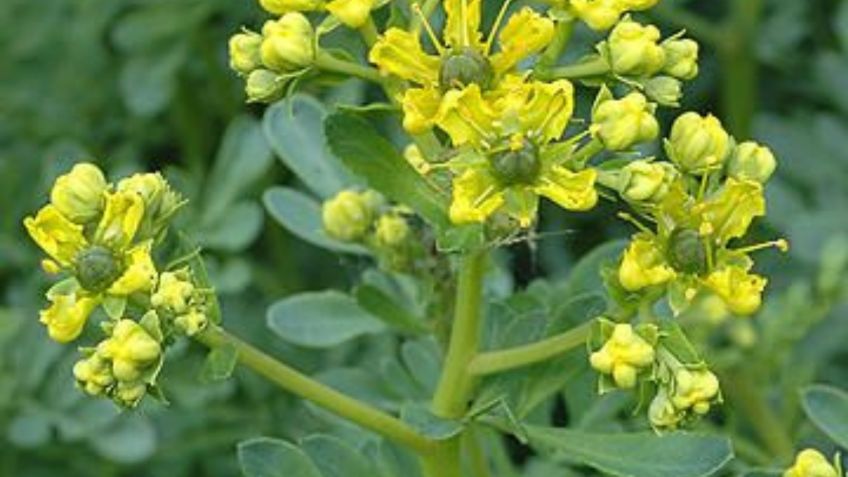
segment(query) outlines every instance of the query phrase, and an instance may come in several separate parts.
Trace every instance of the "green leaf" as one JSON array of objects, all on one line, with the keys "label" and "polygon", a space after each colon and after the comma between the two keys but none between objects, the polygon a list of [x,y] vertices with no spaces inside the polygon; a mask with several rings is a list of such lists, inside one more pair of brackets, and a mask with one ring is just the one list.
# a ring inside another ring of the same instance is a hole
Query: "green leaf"
[{"label": "green leaf", "polygon": [[308,347],[322,348],[335,346],[362,335],[385,331],[385,325],[379,320],[359,307],[351,297],[336,291],[325,291],[323,292],[305,293],[286,298],[275,303],[268,309],[267,318],[269,327],[280,337],[295,344]]},{"label": "green leaf", "polygon": [[311,459],[324,477],[375,477],[375,471],[369,461],[357,450],[338,438],[327,435],[314,435],[306,438],[301,442],[301,448]]},{"label": "green leaf", "polygon": [[351,112],[339,112],[329,116],[326,121],[326,133],[330,148],[352,171],[366,180],[369,186],[395,201],[407,205],[413,209],[432,225],[440,229],[445,229],[451,226],[447,213],[447,197],[432,184],[423,178],[403,157],[388,140],[384,139],[367,121]]},{"label": "green leaf", "polygon": [[814,385],[805,389],[803,393],[803,407],[810,420],[829,437],[841,447],[848,449],[848,393],[835,387],[823,385]]},{"label": "green leaf", "polygon": [[229,207],[226,213],[219,216],[216,222],[205,224],[203,230],[198,236],[202,244],[208,248],[231,252],[239,252],[251,244],[261,232],[264,218],[260,207],[252,201],[243,201]]},{"label": "green leaf", "polygon": [[574,296],[587,293],[591,293],[603,288],[603,282],[601,276],[601,269],[603,265],[616,259],[624,249],[627,244],[627,240],[616,240],[600,245],[584,256],[579,261],[574,267],[566,282],[567,296]]},{"label": "green leaf", "polygon": [[206,383],[225,380],[229,378],[234,370],[238,359],[238,353],[235,347],[231,345],[226,344],[221,346],[216,347],[210,351],[205,360],[201,373],[201,379]]},{"label": "green leaf", "polygon": [[238,458],[243,474],[247,477],[323,477],[309,458],[302,450],[291,444],[281,440],[266,438],[257,438],[239,443],[237,450]]},{"label": "green leaf", "polygon": [[145,118],[150,118],[163,111],[167,106],[173,95],[176,86],[178,72],[184,61],[185,55],[187,50],[182,43],[172,48],[155,54],[149,53],[131,57],[121,71],[120,84],[124,102],[132,114]]},{"label": "green leaf", "polygon": [[52,426],[49,415],[45,412],[34,410],[32,411],[26,411],[16,416],[9,424],[6,436],[10,442],[17,446],[24,448],[35,448],[47,444],[51,437],[51,432]]},{"label": "green leaf", "polygon": [[90,441],[97,453],[110,460],[121,463],[128,464],[140,462],[148,458],[155,452],[157,444],[157,437],[153,425],[149,419],[139,414],[126,413],[120,416],[106,429],[91,436]]},{"label": "green leaf", "polygon": [[356,185],[355,179],[340,161],[326,150],[324,123],[327,112],[324,106],[313,98],[303,95],[294,95],[273,105],[266,111],[263,122],[265,135],[273,150],[288,168],[294,173],[318,196],[324,198],[331,197],[341,190]]},{"label": "green leaf", "polygon": [[363,255],[369,253],[363,246],[341,242],[330,237],[324,232],[321,215],[321,206],[313,199],[304,194],[293,189],[282,187],[273,187],[265,192],[263,199],[266,208],[274,219],[294,235],[316,246],[337,252]]},{"label": "green leaf", "polygon": [[730,441],[723,437],[678,433],[671,433],[663,436],[647,433],[615,434],[601,434],[554,428],[525,426],[532,446],[549,452],[555,461],[588,465],[602,472],[619,477],[705,477],[714,474],[732,459],[733,455]]},{"label": "green leaf", "polygon": [[404,331],[415,333],[421,333],[427,331],[427,328],[420,319],[398,304],[389,296],[385,292],[374,286],[365,284],[356,288],[355,293],[356,300],[361,307],[389,325]]}]

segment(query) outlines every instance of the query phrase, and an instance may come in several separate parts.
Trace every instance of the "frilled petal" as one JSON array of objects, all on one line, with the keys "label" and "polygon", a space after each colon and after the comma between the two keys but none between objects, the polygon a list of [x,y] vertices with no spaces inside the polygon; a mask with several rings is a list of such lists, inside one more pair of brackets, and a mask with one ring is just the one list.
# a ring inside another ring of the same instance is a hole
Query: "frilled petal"
[{"label": "frilled petal", "polygon": [[572,116],[574,105],[574,87],[568,80],[559,80],[551,83],[533,82],[531,94],[521,115],[521,122],[525,131],[529,131],[540,138],[543,144],[562,136]]},{"label": "frilled petal", "polygon": [[54,340],[61,343],[66,343],[74,340],[79,336],[89,316],[99,303],[96,299],[89,297],[79,297],[75,291],[67,294],[56,294],[50,296],[51,304],[47,309],[41,311],[40,320],[47,328],[49,336]]},{"label": "frilled petal", "polygon": [[436,120],[442,100],[442,93],[436,88],[411,88],[406,91],[402,100],[403,111],[404,113],[403,124],[405,129],[412,134],[420,134],[432,128]]},{"label": "frilled petal", "polygon": [[619,282],[626,290],[637,291],[647,287],[664,284],[675,277],[674,269],[666,261],[662,251],[652,236],[640,234],[635,236],[628,248],[624,252],[618,273]]},{"label": "frilled petal", "polygon": [[479,85],[473,84],[461,90],[451,90],[446,93],[442,101],[436,122],[450,137],[455,146],[470,144],[478,146],[488,138],[492,137],[495,132],[495,124],[498,118],[491,106],[483,97]]},{"label": "frilled petal", "polygon": [[395,75],[401,78],[415,82],[422,85],[434,85],[438,83],[439,71],[441,62],[439,58],[425,53],[417,36],[413,33],[408,32],[399,28],[389,28],[372,48],[369,54],[369,60],[376,65],[382,73]]},{"label": "frilled petal", "polygon": [[62,266],[68,267],[79,252],[88,244],[83,234],[83,227],[72,222],[58,211],[54,205],[47,205],[40,210],[35,217],[27,217],[24,221],[25,228],[31,237],[41,249]]},{"label": "frilled petal", "polygon": [[454,48],[460,48],[464,46],[478,46],[481,42],[480,24],[481,20],[481,0],[445,0],[443,3],[446,14],[446,23],[444,31],[445,40],[448,45]]},{"label": "frilled petal", "polygon": [[504,209],[507,214],[518,221],[520,226],[524,228],[528,227],[533,224],[537,215],[539,198],[537,194],[531,187],[523,186],[513,186],[505,191],[505,202]]},{"label": "frilled petal", "polygon": [[352,28],[359,28],[366,22],[370,15],[370,11],[374,6],[376,0],[333,0],[326,5],[326,9],[343,23]]},{"label": "frilled petal", "polygon": [[454,179],[453,184],[453,195],[450,210],[450,217],[453,222],[459,224],[466,223],[483,222],[492,214],[504,205],[505,199],[502,189],[494,177],[483,166],[469,169]]},{"label": "frilled petal", "polygon": [[744,316],[753,314],[759,309],[762,303],[762,294],[767,284],[767,279],[758,275],[750,273],[742,266],[725,266],[711,273],[705,280],[705,285],[722,299],[732,313]]},{"label": "frilled petal", "polygon": [[591,209],[597,204],[598,196],[594,186],[598,173],[593,169],[588,169],[578,172],[573,172],[561,166],[554,165],[543,172],[534,188],[537,193],[548,198],[567,210],[578,211],[583,211]]},{"label": "frilled petal", "polygon": [[157,278],[157,272],[150,253],[151,252],[152,242],[148,241],[135,247],[128,252],[128,264],[123,274],[111,285],[107,291],[110,295],[123,296],[127,296],[137,292],[147,292],[152,290]]},{"label": "frilled petal", "polygon": [[500,51],[491,57],[493,67],[497,73],[503,73],[513,68],[522,60],[540,51],[551,42],[554,32],[554,24],[552,20],[544,17],[527,6],[512,16],[499,34]]},{"label": "frilled petal", "polygon": [[259,0],[260,5],[266,10],[271,13],[279,15],[295,11],[312,11],[322,9],[325,0]]},{"label": "frilled petal", "polygon": [[700,214],[718,244],[724,245],[731,239],[741,237],[745,235],[752,221],[757,217],[765,215],[766,207],[762,184],[752,181],[741,181],[729,178],[721,190],[716,194],[703,203],[698,205],[695,212]]},{"label": "frilled petal", "polygon": [[118,191],[107,196],[105,210],[96,231],[94,240],[97,244],[107,246],[115,250],[122,250],[129,246],[135,236],[144,215],[145,208],[142,196],[130,191]]}]

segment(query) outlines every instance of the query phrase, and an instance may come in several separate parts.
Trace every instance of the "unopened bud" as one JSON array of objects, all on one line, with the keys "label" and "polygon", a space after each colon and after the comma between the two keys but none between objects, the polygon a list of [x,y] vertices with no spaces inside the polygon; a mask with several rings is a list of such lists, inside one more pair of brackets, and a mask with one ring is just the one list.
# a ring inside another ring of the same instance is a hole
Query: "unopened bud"
[{"label": "unopened bud", "polygon": [[302,14],[294,12],[285,14],[279,20],[266,22],[262,29],[263,39],[260,49],[261,60],[265,67],[278,72],[289,72],[301,69],[312,64],[315,55],[314,44],[314,31],[308,19]]},{"label": "unopened bud", "polygon": [[85,224],[97,218],[103,210],[105,198],[105,193],[108,189],[108,185],[102,171],[96,166],[89,163],[81,163],[74,166],[70,172],[57,178],[51,191],[51,202],[58,211],[74,223]]},{"label": "unopened bud", "polygon": [[610,34],[608,42],[612,68],[613,72],[622,75],[642,77],[648,77],[661,70],[666,62],[665,51],[658,44],[660,37],[660,32],[654,25],[642,25],[627,18],[617,24]]},{"label": "unopened bud", "polygon": [[245,75],[262,66],[262,62],[260,54],[260,47],[262,43],[262,36],[257,33],[249,31],[246,31],[232,36],[229,41],[229,47],[230,65],[233,70]]},{"label": "unopened bud", "polygon": [[730,151],[731,139],[719,120],[711,115],[703,117],[693,112],[688,112],[677,118],[672,127],[670,138],[666,144],[666,150],[669,156],[680,168],[689,173],[702,174],[723,165]]},{"label": "unopened bud", "polygon": [[736,147],[728,163],[728,175],[739,180],[750,180],[762,183],[767,182],[777,167],[777,162],[773,154],[769,148],[758,144],[754,142],[744,142]]},{"label": "unopened bud", "polygon": [[601,140],[606,148],[613,151],[625,150],[639,143],[650,141],[656,138],[659,133],[659,125],[654,115],[655,105],[651,103],[640,93],[634,92],[621,99],[616,100],[611,97],[601,101],[594,107],[592,131],[594,136]]},{"label": "unopened bud", "polygon": [[683,94],[680,80],[669,76],[658,76],[645,81],[644,86],[646,95],[658,103],[665,106],[675,107],[679,107],[679,102]]},{"label": "unopened bud", "polygon": [[374,219],[375,210],[373,202],[365,195],[351,190],[345,190],[324,203],[322,211],[323,224],[328,235],[339,240],[350,242],[360,240],[366,234]]},{"label": "unopened bud", "polygon": [[663,69],[665,73],[682,80],[690,80],[695,78],[698,74],[699,70],[698,61],[699,47],[698,43],[690,39],[670,39],[663,42],[661,45],[665,53],[666,60]]}]

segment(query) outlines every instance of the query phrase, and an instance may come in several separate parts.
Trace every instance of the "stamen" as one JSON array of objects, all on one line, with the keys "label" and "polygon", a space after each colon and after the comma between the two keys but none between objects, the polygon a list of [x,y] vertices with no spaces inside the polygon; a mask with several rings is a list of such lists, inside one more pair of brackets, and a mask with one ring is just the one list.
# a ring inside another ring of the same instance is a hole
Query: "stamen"
[{"label": "stamen", "polygon": [[461,0],[461,17],[462,37],[462,45],[466,47],[470,47],[470,42],[468,37],[467,10],[467,0]]},{"label": "stamen", "polygon": [[489,198],[496,190],[495,186],[489,186],[472,204],[473,207],[478,208],[484,202],[489,199]]},{"label": "stamen", "polygon": [[487,57],[490,54],[497,32],[501,24],[512,1],[513,0],[505,0],[503,3],[498,15],[488,36],[484,49],[484,53]]},{"label": "stamen", "polygon": [[655,233],[646,226],[640,222],[634,216],[629,213],[625,212],[620,212],[616,215],[620,218],[634,225],[638,229],[642,232],[652,235]]},{"label": "stamen", "polygon": [[737,252],[745,253],[745,254],[773,247],[784,253],[788,252],[789,248],[789,242],[784,239],[779,239],[770,241],[741,248],[733,250]]},{"label": "stamen", "polygon": [[415,12],[420,18],[423,25],[431,41],[434,45],[439,55],[443,55],[445,52],[445,47],[441,43],[434,31],[428,20],[424,14],[419,4],[415,3],[412,8]]}]

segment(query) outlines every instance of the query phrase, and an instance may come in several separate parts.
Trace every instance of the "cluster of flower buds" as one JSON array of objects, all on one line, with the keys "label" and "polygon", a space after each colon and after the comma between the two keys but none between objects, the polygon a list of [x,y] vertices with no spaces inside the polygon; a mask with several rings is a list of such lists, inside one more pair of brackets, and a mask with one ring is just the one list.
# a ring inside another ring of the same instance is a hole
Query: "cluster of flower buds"
[{"label": "cluster of flower buds", "polygon": [[[111,185],[97,166],[81,162],[56,180],[50,195],[51,201],[34,216],[25,219],[24,224],[31,237],[49,257],[42,262],[45,271],[64,278],[50,288],[46,295],[50,305],[41,312],[41,321],[47,328],[49,336],[57,342],[66,343],[76,340],[97,308],[101,308],[107,319],[100,324],[107,337],[94,348],[82,348],[85,358],[73,369],[80,387],[90,394],[108,396],[121,405],[132,406],[153,386],[159,369],[165,337],[175,329],[187,335],[204,327],[205,318],[192,317],[192,324],[181,325],[177,317],[167,316],[168,320],[161,320],[154,298],[169,282],[169,271],[160,275],[153,256],[154,248],[163,241],[171,218],[184,202],[171,188],[160,174],[136,174]],[[193,311],[205,314],[205,307],[194,307]]]},{"label": "cluster of flower buds", "polygon": [[[635,387],[640,373],[651,371],[655,358],[654,346],[657,339],[656,327],[651,325],[643,326],[634,329],[633,325],[621,323],[616,324],[603,320],[600,327],[602,346],[590,354],[590,362],[593,368],[603,375],[610,377],[615,387],[626,389],[631,389]],[[606,387],[602,381],[602,389]]]},{"label": "cluster of flower buds", "polygon": [[831,462],[820,452],[814,449],[806,449],[799,452],[793,465],[783,473],[783,477],[841,477],[844,475],[838,455]]},{"label": "cluster of flower buds", "polygon": [[376,254],[384,265],[391,269],[402,269],[407,265],[414,242],[411,233],[410,225],[402,208],[390,206],[380,194],[372,190],[343,190],[325,202],[322,207],[322,218],[324,229],[328,236],[340,241],[365,245]]},{"label": "cluster of flower buds", "polygon": [[685,423],[704,415],[708,413],[713,403],[720,400],[720,391],[719,380],[712,372],[705,368],[699,369],[688,369],[684,367],[677,366],[670,368],[668,379],[660,377],[657,392],[648,409],[648,415],[651,425],[657,429],[674,429]]}]

